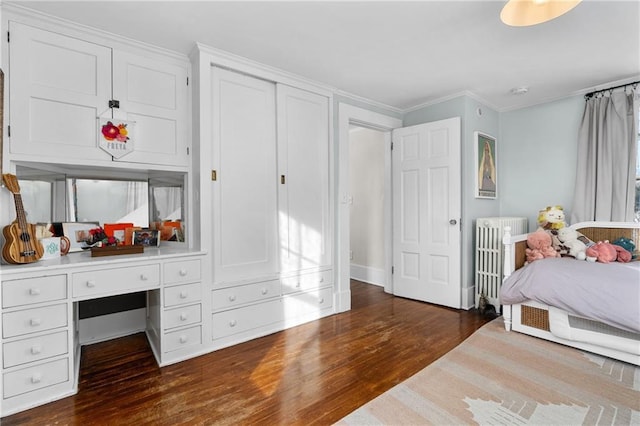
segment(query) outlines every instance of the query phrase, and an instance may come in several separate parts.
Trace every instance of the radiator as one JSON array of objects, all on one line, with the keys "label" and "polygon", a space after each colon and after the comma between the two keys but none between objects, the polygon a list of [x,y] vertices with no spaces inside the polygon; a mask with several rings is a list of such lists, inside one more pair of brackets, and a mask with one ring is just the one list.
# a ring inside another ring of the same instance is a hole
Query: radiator
[{"label": "radiator", "polygon": [[477,308],[480,294],[483,293],[490,303],[499,311],[499,292],[503,277],[503,266],[504,250],[502,242],[505,227],[510,226],[512,235],[528,233],[528,219],[524,217],[487,217],[476,219],[476,247],[475,266],[476,270],[475,293],[475,302]]}]

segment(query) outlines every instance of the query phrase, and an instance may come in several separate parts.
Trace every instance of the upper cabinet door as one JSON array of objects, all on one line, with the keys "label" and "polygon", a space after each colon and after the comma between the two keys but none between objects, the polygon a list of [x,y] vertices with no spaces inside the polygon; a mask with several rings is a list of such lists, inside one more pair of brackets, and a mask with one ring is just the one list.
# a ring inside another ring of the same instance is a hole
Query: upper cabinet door
[{"label": "upper cabinet door", "polygon": [[211,182],[213,204],[210,213],[213,225],[211,239],[213,247],[213,276],[214,286],[223,286],[227,283],[251,278],[274,277],[278,271],[277,196],[275,110],[275,87],[273,83],[218,68],[212,68],[212,115],[209,119],[212,126],[212,169],[216,172],[215,181]]},{"label": "upper cabinet door", "polygon": [[281,180],[279,198],[280,208],[281,264],[283,272],[331,265],[331,238],[329,162],[329,101],[327,97],[284,85],[277,84],[277,109],[278,155]]},{"label": "upper cabinet door", "polygon": [[103,46],[10,21],[9,74],[10,113],[9,122],[11,127],[10,150],[11,154],[34,156],[53,161],[57,159],[110,160],[110,155],[97,148],[97,116],[108,109],[108,101],[111,96],[111,49]]},{"label": "upper cabinet door", "polygon": [[120,102],[119,108],[114,110],[114,117],[133,122],[132,135],[135,139],[134,151],[118,159],[121,162],[133,162],[180,166],[187,166],[189,162],[188,150],[190,146],[188,125],[189,121],[188,70],[186,63],[179,65],[121,51],[114,50],[113,59],[113,97]]}]

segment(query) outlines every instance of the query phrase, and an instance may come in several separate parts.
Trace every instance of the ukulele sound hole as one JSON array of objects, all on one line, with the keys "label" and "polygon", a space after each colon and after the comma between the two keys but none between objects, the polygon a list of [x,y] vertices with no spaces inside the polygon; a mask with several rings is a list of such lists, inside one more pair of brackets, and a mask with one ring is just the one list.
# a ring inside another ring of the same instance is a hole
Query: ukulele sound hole
[{"label": "ukulele sound hole", "polygon": [[20,237],[20,241],[21,240],[24,242],[28,242],[30,239],[30,235],[28,233],[24,232],[23,232]]}]

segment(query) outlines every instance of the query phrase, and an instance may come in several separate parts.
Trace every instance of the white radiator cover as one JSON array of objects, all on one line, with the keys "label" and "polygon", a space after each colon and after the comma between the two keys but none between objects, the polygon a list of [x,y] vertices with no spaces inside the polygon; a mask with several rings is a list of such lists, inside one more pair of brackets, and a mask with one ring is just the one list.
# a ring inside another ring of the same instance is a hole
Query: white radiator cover
[{"label": "white radiator cover", "polygon": [[477,308],[480,295],[483,291],[488,302],[499,310],[499,293],[503,277],[504,248],[502,242],[505,226],[511,227],[511,236],[528,233],[528,219],[524,217],[486,217],[476,219],[476,244],[475,267],[476,271],[475,290],[475,302]]}]

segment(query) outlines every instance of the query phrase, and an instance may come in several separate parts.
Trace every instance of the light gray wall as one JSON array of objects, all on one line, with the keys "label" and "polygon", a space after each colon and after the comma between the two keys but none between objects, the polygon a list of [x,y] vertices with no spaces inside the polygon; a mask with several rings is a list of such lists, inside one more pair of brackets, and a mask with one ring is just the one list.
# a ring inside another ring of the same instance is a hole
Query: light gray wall
[{"label": "light gray wall", "polygon": [[537,228],[537,212],[549,205],[562,205],[568,221],[573,200],[576,167],[578,130],[584,109],[584,96],[574,96],[552,102],[508,112],[502,113],[500,119],[501,125],[498,151],[500,166],[500,215],[505,216],[518,216],[529,217],[529,230]]}]

